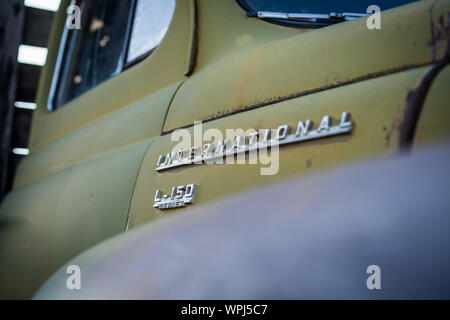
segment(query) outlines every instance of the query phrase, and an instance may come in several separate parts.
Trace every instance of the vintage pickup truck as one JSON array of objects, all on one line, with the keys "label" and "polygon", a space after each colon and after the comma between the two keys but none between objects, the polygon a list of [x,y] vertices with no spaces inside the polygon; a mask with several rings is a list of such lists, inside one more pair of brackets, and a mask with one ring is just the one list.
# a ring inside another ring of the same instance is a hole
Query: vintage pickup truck
[{"label": "vintage pickup truck", "polygon": [[[83,298],[251,298],[372,297],[365,284],[367,266],[374,264],[401,274],[412,250],[419,264],[436,258],[435,269],[428,265],[412,269],[436,274],[449,267],[448,233],[450,153],[445,145],[450,140],[450,81],[449,54],[450,32],[450,0],[313,1],[309,0],[143,0],[75,1],[63,0],[53,25],[46,65],[41,76],[30,139],[30,155],[21,161],[12,189],[0,206],[0,298]],[[385,297],[416,297],[411,285],[399,289],[386,270]],[[78,265],[82,274],[81,290],[66,287],[67,266]],[[438,282],[428,278],[430,296],[447,295],[450,289],[447,277]],[[431,235],[438,237],[442,246],[425,246]],[[393,239],[403,234],[410,242]],[[415,231],[428,229],[426,236]],[[328,277],[337,281],[331,288]]]}]

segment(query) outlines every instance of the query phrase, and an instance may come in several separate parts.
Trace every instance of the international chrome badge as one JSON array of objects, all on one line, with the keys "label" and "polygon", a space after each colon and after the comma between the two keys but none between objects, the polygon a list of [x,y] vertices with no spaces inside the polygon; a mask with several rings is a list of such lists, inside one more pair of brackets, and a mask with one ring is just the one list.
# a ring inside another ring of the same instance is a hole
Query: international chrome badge
[{"label": "international chrome badge", "polygon": [[312,120],[298,121],[295,131],[291,132],[291,127],[286,124],[280,125],[276,130],[268,129],[261,132],[255,132],[248,136],[237,136],[234,142],[226,139],[217,143],[208,143],[203,146],[195,146],[187,150],[181,150],[177,152],[170,152],[166,155],[160,155],[156,165],[156,171],[160,172],[166,170],[178,167],[196,164],[208,164],[220,158],[247,153],[266,148],[270,148],[275,145],[279,146],[339,135],[351,133],[353,129],[353,124],[350,119],[350,114],[347,112],[343,112],[339,121],[334,124],[332,118],[327,115],[323,116],[317,127],[314,129]]}]

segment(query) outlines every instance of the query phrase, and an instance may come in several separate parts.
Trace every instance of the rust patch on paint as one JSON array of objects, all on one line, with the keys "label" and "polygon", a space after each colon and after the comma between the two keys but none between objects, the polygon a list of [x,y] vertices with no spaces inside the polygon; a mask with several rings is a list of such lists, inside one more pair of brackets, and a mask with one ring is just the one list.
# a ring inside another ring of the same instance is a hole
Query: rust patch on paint
[{"label": "rust patch on paint", "polygon": [[420,81],[417,87],[409,92],[407,96],[405,113],[403,121],[400,128],[399,145],[400,151],[410,151],[415,136],[416,128],[423,106],[427,94],[433,81],[439,73],[450,61],[450,13],[448,13],[445,21],[444,16],[439,16],[439,24],[437,28],[433,22],[432,11],[435,3],[433,3],[430,8],[431,37],[430,44],[433,56],[433,59],[435,59],[437,48],[437,42],[444,40],[446,40],[446,49],[445,54],[442,60],[432,66],[426,73]]}]

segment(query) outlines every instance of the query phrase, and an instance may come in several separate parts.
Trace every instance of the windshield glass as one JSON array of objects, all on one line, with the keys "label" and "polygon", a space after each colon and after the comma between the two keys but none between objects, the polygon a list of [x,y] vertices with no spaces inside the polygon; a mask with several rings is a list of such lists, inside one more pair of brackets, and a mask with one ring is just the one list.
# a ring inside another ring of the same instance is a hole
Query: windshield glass
[{"label": "windshield glass", "polygon": [[322,1],[312,0],[238,0],[247,11],[265,11],[289,13],[313,13],[328,14],[333,12],[342,13],[346,12],[355,13],[366,13],[369,6],[376,5],[382,10],[388,9],[416,1],[418,0],[357,0],[343,0],[339,1],[333,0]]}]

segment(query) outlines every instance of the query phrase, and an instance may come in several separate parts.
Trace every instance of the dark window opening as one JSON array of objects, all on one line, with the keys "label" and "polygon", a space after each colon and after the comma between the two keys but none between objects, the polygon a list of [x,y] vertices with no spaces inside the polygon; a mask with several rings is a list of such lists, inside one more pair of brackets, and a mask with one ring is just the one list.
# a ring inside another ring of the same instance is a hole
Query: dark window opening
[{"label": "dark window opening", "polygon": [[50,94],[49,109],[55,110],[103,82],[120,73],[126,68],[134,64],[150,54],[161,42],[167,31],[172,18],[175,6],[175,0],[82,0],[73,2],[80,7],[81,20],[80,29],[65,29],[55,73]]},{"label": "dark window opening", "polygon": [[80,5],[81,13],[81,30],[73,29],[68,34],[64,56],[64,61],[60,70],[60,80],[55,94],[54,106],[58,107],[68,102],[113,76],[121,72],[123,65],[125,52],[124,48],[128,37],[127,33],[132,5],[132,1],[116,0],[83,1]]}]

